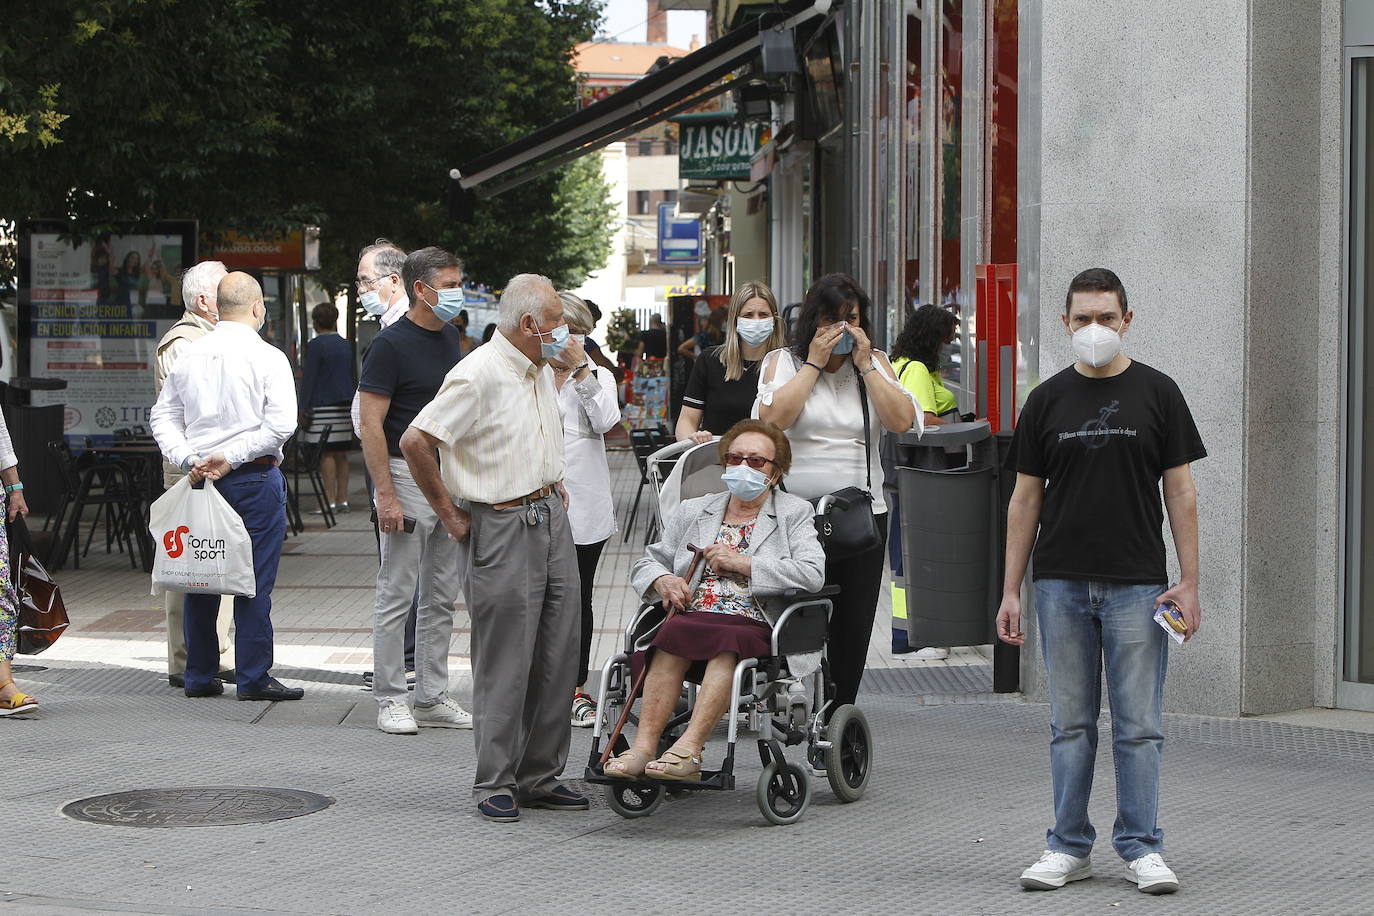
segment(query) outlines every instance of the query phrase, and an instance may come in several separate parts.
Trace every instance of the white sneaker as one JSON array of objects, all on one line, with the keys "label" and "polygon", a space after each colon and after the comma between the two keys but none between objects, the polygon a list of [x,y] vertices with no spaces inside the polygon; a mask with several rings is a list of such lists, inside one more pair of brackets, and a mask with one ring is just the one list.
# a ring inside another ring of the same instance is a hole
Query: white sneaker
[{"label": "white sneaker", "polygon": [[1141,892],[1155,895],[1173,893],[1179,889],[1179,882],[1174,872],[1168,868],[1160,854],[1152,853],[1126,863],[1124,878],[1136,884]]},{"label": "white sneaker", "polygon": [[432,707],[415,706],[413,710],[413,721],[421,727],[432,727],[470,729],[474,726],[471,714],[462,708],[452,697],[446,695]]},{"label": "white sneaker", "polygon": [[918,660],[944,660],[948,658],[950,654],[950,649],[943,647],[926,647],[917,651],[914,657]]},{"label": "white sneaker", "polygon": [[1089,857],[1077,857],[1064,853],[1046,850],[1038,860],[1021,874],[1020,883],[1023,888],[1035,890],[1053,890],[1062,887],[1067,883],[1092,877],[1092,867]]},{"label": "white sneaker", "polygon": [[377,725],[379,730],[388,734],[402,734],[413,735],[418,733],[417,724],[408,707],[404,703],[389,702],[381,705],[378,714]]}]

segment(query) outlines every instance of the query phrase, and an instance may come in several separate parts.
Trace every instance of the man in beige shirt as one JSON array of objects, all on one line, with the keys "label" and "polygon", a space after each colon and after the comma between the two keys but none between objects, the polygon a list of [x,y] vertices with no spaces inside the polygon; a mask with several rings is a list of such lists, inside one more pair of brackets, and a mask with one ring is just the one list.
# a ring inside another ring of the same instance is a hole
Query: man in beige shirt
[{"label": "man in beige shirt", "polygon": [[561,303],[548,278],[527,274],[512,278],[501,296],[499,328],[489,344],[479,347],[450,370],[436,396],[414,419],[399,441],[413,477],[452,538],[466,545],[465,590],[471,618],[477,769],[473,795],[480,813],[492,821],[518,821],[520,804],[557,810],[586,810],[589,801],[559,782],[571,742],[566,700],[575,684],[581,584],[566,508],[562,420],[548,359],[558,357],[569,340]]},{"label": "man in beige shirt", "polygon": [[[185,312],[160,340],[156,351],[155,374],[155,393],[160,394],[165,381],[187,346],[211,332],[218,320],[217,289],[228,270],[221,261],[202,261],[185,271],[182,278],[182,296]],[[173,688],[183,689],[187,654],[183,624],[184,593],[164,590],[168,657],[168,682]],[[229,637],[233,603],[232,595],[222,599],[217,621],[221,671],[217,677],[228,682],[235,681],[233,643]],[[182,470],[163,460],[164,488],[170,488],[184,476]]]}]

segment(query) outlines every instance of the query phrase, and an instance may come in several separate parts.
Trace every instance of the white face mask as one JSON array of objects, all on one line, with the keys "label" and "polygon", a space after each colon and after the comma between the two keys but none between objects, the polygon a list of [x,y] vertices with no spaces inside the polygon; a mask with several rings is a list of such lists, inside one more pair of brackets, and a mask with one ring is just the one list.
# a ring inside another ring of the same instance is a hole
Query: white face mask
[{"label": "white face mask", "polygon": [[1107,366],[1122,350],[1122,340],[1120,334],[1110,328],[1094,323],[1080,329],[1072,335],[1072,349],[1077,359],[1095,368]]},{"label": "white face mask", "polygon": [[738,318],[736,326],[737,332],[747,345],[757,346],[766,342],[772,334],[775,326],[775,318]]}]

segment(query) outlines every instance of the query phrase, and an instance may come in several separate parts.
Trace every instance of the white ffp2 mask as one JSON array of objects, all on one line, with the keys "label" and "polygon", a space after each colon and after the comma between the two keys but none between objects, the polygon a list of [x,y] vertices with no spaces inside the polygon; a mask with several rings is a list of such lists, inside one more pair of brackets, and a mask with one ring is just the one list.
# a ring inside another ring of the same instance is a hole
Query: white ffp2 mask
[{"label": "white ffp2 mask", "polygon": [[1083,362],[1095,368],[1100,368],[1110,363],[1122,350],[1122,340],[1120,334],[1110,328],[1094,323],[1080,329],[1072,335],[1072,348],[1076,357]]}]

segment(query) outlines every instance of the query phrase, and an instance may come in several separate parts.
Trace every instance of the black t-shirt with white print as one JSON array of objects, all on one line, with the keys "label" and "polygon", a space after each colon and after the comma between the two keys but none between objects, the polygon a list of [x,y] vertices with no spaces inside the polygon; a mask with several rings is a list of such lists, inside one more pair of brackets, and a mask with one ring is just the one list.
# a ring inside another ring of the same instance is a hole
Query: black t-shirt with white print
[{"label": "black t-shirt with white print", "polygon": [[1019,472],[1047,479],[1033,558],[1035,579],[1089,580],[1133,584],[1167,583],[1160,481],[1165,470],[1204,458],[1207,454],[1184,397],[1171,377],[1135,360],[1120,374],[1106,378],[1086,378],[1071,365],[1032,390],[1017,421],[1009,465]]}]

